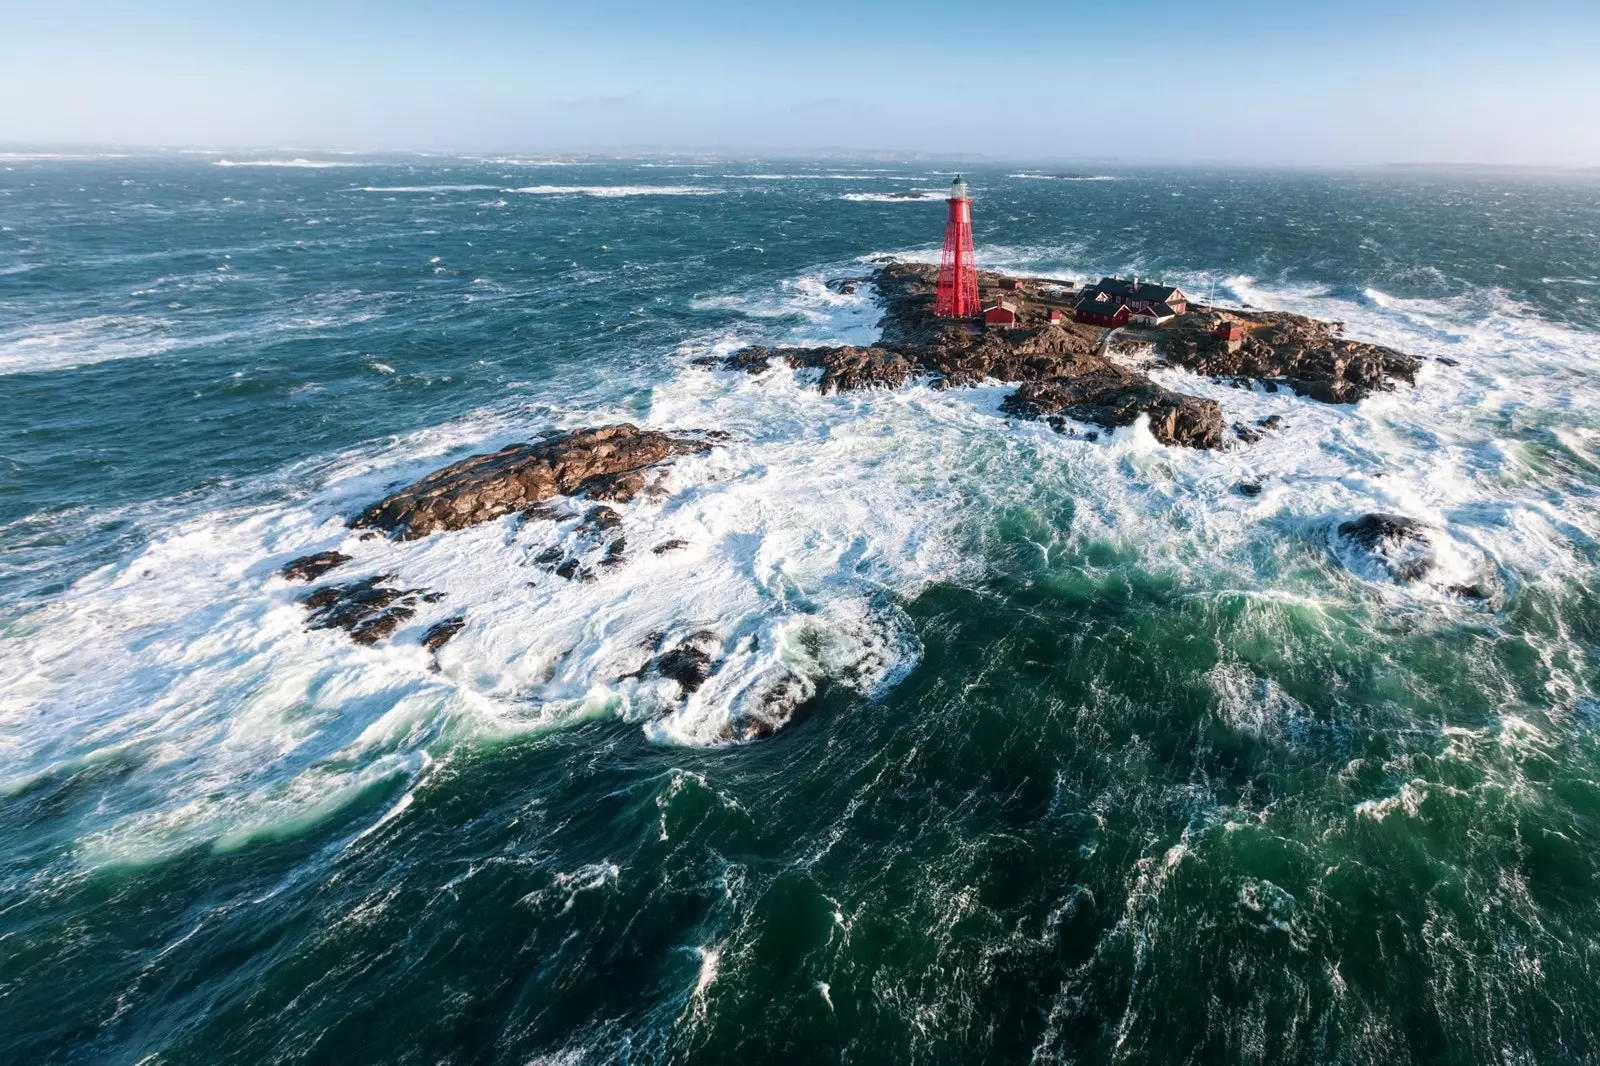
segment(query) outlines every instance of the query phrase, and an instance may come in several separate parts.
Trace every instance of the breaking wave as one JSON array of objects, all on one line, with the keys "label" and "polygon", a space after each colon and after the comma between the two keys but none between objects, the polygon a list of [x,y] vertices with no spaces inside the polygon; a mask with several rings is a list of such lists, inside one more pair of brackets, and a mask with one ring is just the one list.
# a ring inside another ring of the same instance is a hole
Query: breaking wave
[{"label": "breaking wave", "polygon": [[582,195],[596,197],[617,197],[671,195],[684,196],[713,195],[723,191],[718,189],[698,186],[660,186],[638,185],[598,186],[541,185],[507,189],[503,191],[516,193],[542,195]]}]

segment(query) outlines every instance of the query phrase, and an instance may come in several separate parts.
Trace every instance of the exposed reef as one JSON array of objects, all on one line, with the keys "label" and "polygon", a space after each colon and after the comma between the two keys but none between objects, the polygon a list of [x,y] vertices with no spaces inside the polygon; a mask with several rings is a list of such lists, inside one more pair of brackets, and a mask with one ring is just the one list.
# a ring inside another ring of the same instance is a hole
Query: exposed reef
[{"label": "exposed reef", "polygon": [[538,442],[513,444],[494,453],[473,456],[431,474],[366,509],[351,522],[352,527],[377,529],[408,540],[438,532],[456,530],[530,509],[557,496],[583,494],[600,499],[626,501],[645,489],[651,469],[673,457],[709,450],[714,435],[669,434],[624,424],[557,433]]}]

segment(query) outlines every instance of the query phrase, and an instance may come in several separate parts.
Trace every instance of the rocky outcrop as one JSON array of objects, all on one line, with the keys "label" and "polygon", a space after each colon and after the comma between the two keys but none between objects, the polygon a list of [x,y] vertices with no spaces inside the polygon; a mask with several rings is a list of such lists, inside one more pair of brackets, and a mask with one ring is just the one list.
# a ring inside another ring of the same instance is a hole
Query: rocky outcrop
[{"label": "rocky outcrop", "polygon": [[1025,383],[1002,402],[1001,409],[1010,414],[1031,418],[1053,419],[1062,416],[1111,428],[1130,425],[1141,415],[1148,415],[1151,433],[1163,443],[1214,449],[1222,444],[1227,426],[1217,403],[1172,392],[1137,374],[1094,357],[1082,357],[1080,371]]},{"label": "rocky outcrop", "polygon": [[821,369],[819,388],[825,394],[877,387],[897,388],[905,384],[918,369],[901,354],[877,347],[867,348],[844,346],[839,347],[787,348],[755,347],[741,350],[728,358],[724,366],[752,373],[765,372],[775,360],[797,369]]},{"label": "rocky outcrop", "polygon": [[532,443],[515,444],[491,454],[473,456],[438,471],[370,506],[352,521],[353,527],[379,529],[403,539],[416,539],[435,532],[455,530],[535,508],[541,502],[560,495],[590,494],[609,500],[629,499],[644,487],[648,470],[677,456],[709,450],[714,435],[669,434],[624,424],[567,431]]},{"label": "rocky outcrop", "polygon": [[[1355,403],[1376,391],[1391,390],[1397,382],[1413,383],[1421,360],[1388,347],[1349,340],[1341,335],[1343,326],[1285,313],[1201,310],[1186,314],[1160,332],[1155,347],[1164,358],[1200,374],[1228,378],[1244,386],[1258,381],[1271,386],[1288,386],[1300,394],[1327,403]],[[1240,323],[1246,335],[1235,348],[1212,336],[1216,326],[1224,321]]]}]

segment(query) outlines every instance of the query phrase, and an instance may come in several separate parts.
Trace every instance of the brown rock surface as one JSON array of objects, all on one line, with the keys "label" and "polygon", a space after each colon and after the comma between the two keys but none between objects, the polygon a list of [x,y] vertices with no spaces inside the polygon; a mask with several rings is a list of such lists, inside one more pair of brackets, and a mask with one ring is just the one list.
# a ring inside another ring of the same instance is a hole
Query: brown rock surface
[{"label": "brown rock surface", "polygon": [[1066,417],[1111,428],[1132,424],[1142,414],[1148,415],[1151,434],[1164,443],[1211,449],[1223,444],[1226,425],[1219,406],[1213,401],[1186,396],[1164,388],[1142,376],[1091,355],[1082,358],[1074,372],[1026,382],[1002,402],[1002,411],[1028,418]]},{"label": "brown rock surface", "polygon": [[[1397,381],[1413,384],[1421,360],[1387,347],[1350,340],[1340,335],[1343,326],[1285,313],[1229,311],[1201,308],[1186,314],[1160,332],[1155,348],[1164,358],[1203,375],[1229,377],[1241,384],[1259,381],[1290,386],[1298,393],[1326,403],[1355,403],[1374,392],[1392,389]],[[1223,321],[1238,322],[1246,330],[1243,342],[1233,351],[1212,336],[1212,330]]]},{"label": "brown rock surface", "polygon": [[643,483],[626,477],[680,455],[709,450],[709,435],[675,435],[624,424],[575,430],[535,442],[511,445],[492,454],[474,456],[435,472],[364,510],[351,525],[382,530],[410,540],[436,532],[460,529],[530,508],[557,495],[573,495],[593,488],[606,499],[629,497]]}]

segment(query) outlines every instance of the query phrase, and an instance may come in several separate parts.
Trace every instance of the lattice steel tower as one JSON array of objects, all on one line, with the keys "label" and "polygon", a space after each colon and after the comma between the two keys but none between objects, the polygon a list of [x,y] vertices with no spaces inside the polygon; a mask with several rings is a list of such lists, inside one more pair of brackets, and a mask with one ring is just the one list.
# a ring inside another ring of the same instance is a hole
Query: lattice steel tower
[{"label": "lattice steel tower", "polygon": [[964,318],[976,315],[981,311],[971,228],[971,216],[968,186],[959,174],[952,184],[940,271],[937,286],[935,314],[942,317]]}]

